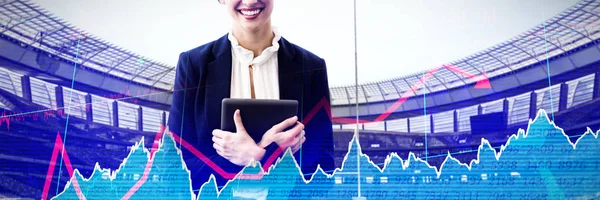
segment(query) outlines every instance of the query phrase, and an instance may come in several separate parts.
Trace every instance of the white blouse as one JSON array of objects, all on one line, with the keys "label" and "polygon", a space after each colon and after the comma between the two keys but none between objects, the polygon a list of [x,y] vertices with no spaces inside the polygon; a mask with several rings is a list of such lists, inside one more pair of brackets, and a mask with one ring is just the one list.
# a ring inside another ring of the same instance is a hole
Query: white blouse
[{"label": "white blouse", "polygon": [[270,47],[266,48],[258,57],[254,58],[253,52],[240,46],[237,40],[230,31],[227,38],[231,41],[232,59],[232,69],[230,95],[231,98],[251,98],[251,76],[249,66],[252,65],[252,79],[254,86],[255,99],[279,99],[278,65],[278,58],[277,54],[279,47],[278,43],[281,37],[277,30],[273,28],[275,36]]}]

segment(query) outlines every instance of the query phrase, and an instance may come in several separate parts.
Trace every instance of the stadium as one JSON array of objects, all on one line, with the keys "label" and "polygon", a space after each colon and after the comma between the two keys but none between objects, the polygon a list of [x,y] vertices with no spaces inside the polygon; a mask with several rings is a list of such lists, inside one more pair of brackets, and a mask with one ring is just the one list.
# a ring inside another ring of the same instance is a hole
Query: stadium
[{"label": "stadium", "polygon": [[[520,129],[526,129],[530,119],[535,118],[541,108],[573,139],[588,130],[600,130],[600,1],[584,0],[538,26],[534,27],[511,39],[480,52],[425,72],[365,84],[330,88],[331,104],[319,109],[332,110],[336,163],[339,168],[348,150],[349,144],[357,129],[362,150],[375,164],[382,163],[391,152],[407,159],[409,152],[438,167],[449,153],[465,163],[477,157],[476,150],[484,137],[495,147],[503,145],[509,137]],[[52,162],[51,158],[56,158],[55,146],[58,137],[62,138],[67,155],[59,155],[58,159],[69,156],[71,166],[85,177],[90,176],[96,164],[106,168],[117,169],[127,156],[132,145],[144,138],[146,148],[152,147],[152,139],[168,119],[176,67],[144,59],[140,55],[130,52],[72,26],[29,1],[15,0],[0,5],[0,47],[0,106],[2,114],[0,122],[0,137],[4,143],[0,148],[0,198],[41,199],[47,175],[52,175],[48,197],[53,197],[64,188],[70,177],[65,163]],[[505,117],[506,128],[499,130],[478,130],[482,124],[472,124],[476,119],[498,113]],[[534,34],[549,30],[559,33],[546,36]],[[49,166],[55,166],[53,174],[48,174]],[[352,123],[357,118],[360,124]]]}]

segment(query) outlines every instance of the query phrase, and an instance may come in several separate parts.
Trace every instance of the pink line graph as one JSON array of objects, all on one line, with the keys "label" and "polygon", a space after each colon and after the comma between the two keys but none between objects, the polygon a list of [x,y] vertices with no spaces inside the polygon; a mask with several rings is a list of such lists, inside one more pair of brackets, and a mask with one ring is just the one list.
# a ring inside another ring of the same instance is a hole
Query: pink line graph
[{"label": "pink line graph", "polygon": [[[41,109],[36,111],[28,112],[23,112],[19,113],[10,111],[7,114],[7,111],[3,111],[0,116],[0,126],[4,125],[5,122],[7,126],[7,130],[10,130],[10,121],[26,121],[26,119],[30,119],[34,121],[41,119],[40,116],[44,119],[48,119],[52,117],[60,116],[65,117],[67,113],[64,111],[67,110],[74,112],[84,112],[88,111],[92,108],[92,104],[87,104],[69,105],[61,107],[55,104],[56,110],[48,109]],[[140,96],[148,96],[146,100],[156,100],[159,98],[152,97],[155,91],[154,89],[138,90],[137,92],[138,96],[131,96],[129,88],[124,92],[117,94],[104,95],[104,98],[122,101],[123,102],[130,102],[136,104]]]},{"label": "pink line graph", "polygon": [[[77,181],[77,178],[73,176],[73,169],[69,158],[65,148],[63,152],[61,149],[63,148],[64,144],[61,137],[58,131],[57,134],[52,154],[51,159],[48,170],[44,186],[41,199],[45,200],[47,198],[48,192],[53,176],[54,168],[56,165],[56,161],[59,151],[62,152],[62,156],[64,159],[67,170],[73,182],[72,182],[76,192],[77,196],[81,199],[86,199],[82,192]],[[59,184],[61,183],[56,183]]]},{"label": "pink line graph", "polygon": [[[64,110],[64,108],[61,108],[57,110],[50,110],[50,109],[25,113],[21,113],[11,112],[7,114],[4,110],[0,116],[0,126],[2,126],[5,122],[7,125],[7,130],[10,130],[10,124],[12,120],[17,121],[24,121],[28,118],[33,119],[31,120],[35,121],[39,120],[40,115],[42,115],[43,119],[48,119],[51,117],[62,116],[66,116],[66,114]],[[86,109],[90,109],[90,105],[86,105]],[[79,109],[83,110],[83,106]],[[44,112],[41,114],[39,113]]]},{"label": "pink line graph", "polygon": [[150,157],[147,163],[142,176],[134,185],[122,198],[123,199],[128,199],[144,184],[147,179],[153,164],[155,152],[158,150],[158,146],[159,142],[162,137],[165,127],[163,126],[162,125],[157,133],[153,143],[153,145],[150,151]]},{"label": "pink line graph", "polygon": [[[384,120],[399,107],[410,97],[414,95],[417,90],[438,71],[439,67],[430,70],[416,83],[411,86],[411,90],[406,91],[395,103],[373,121],[363,120],[359,120],[358,123],[379,122]],[[168,132],[175,142],[180,144],[194,155],[204,162],[221,176],[228,179],[233,179],[238,174],[232,173],[228,173],[186,141],[173,132]],[[146,181],[151,170],[154,159],[154,155],[158,147],[159,142],[163,135],[165,129],[162,125],[154,140],[153,146],[150,152],[150,158],[147,163],[142,176],[136,183],[121,199],[129,199]],[[331,112],[331,108],[324,96],[311,110],[303,119],[301,123],[308,124],[317,113],[323,108],[330,119],[335,122],[352,124],[357,123],[356,119],[350,118],[333,118]],[[48,190],[53,174],[56,159],[59,149],[63,144],[59,134],[54,144],[55,145],[42,195],[43,200],[47,199]],[[443,65],[443,67],[472,79],[477,82],[474,88],[491,88],[489,80],[485,74],[478,76],[473,75],[457,67],[450,65]],[[259,174],[239,174],[238,179],[255,180],[261,180],[265,173],[280,154],[285,150],[279,147],[267,160]],[[71,177],[73,176],[71,163],[68,159],[66,149],[63,153],[65,160],[65,164]],[[81,192],[77,179],[73,179],[73,185],[79,198],[86,199]],[[291,142],[291,138],[286,143]]]}]

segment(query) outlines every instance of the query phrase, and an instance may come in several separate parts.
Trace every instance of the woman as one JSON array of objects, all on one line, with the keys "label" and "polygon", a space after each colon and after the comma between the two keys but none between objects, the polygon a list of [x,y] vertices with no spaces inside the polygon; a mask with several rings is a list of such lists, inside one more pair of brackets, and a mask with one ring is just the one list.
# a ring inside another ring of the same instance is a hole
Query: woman
[{"label": "woman", "polygon": [[[180,54],[175,81],[172,106],[170,110],[169,129],[197,148],[201,153],[218,165],[218,169],[207,164],[187,150],[181,150],[187,166],[191,172],[193,189],[198,190],[202,184],[206,182],[211,174],[215,176],[217,184],[222,187],[229,179],[220,175],[224,172],[236,174],[252,160],[260,161],[262,166],[278,147],[284,149],[290,147],[304,174],[314,173],[318,165],[325,171],[334,170],[332,123],[324,108],[313,114],[309,123],[303,124],[299,122],[316,106],[325,101],[329,106],[329,93],[326,68],[324,60],[313,54],[285,40],[271,25],[271,16],[274,0],[219,0],[225,6],[233,20],[231,32],[221,38]],[[239,111],[235,112],[236,133],[219,130],[221,102],[223,98],[292,99],[300,102],[298,115],[275,125],[263,135],[261,141],[255,141],[250,138],[243,127],[243,120],[239,116]]]}]

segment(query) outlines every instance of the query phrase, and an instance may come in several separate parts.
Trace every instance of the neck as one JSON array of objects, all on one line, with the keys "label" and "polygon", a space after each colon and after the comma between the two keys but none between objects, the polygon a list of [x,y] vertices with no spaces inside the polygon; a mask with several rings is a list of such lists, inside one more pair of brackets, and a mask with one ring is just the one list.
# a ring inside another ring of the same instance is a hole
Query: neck
[{"label": "neck", "polygon": [[274,34],[271,27],[270,22],[264,25],[266,26],[261,27],[256,30],[252,30],[252,31],[245,29],[238,25],[234,25],[232,33],[234,37],[238,40],[239,45],[253,52],[255,57],[259,56],[263,50],[272,45],[272,41],[274,37]]}]

